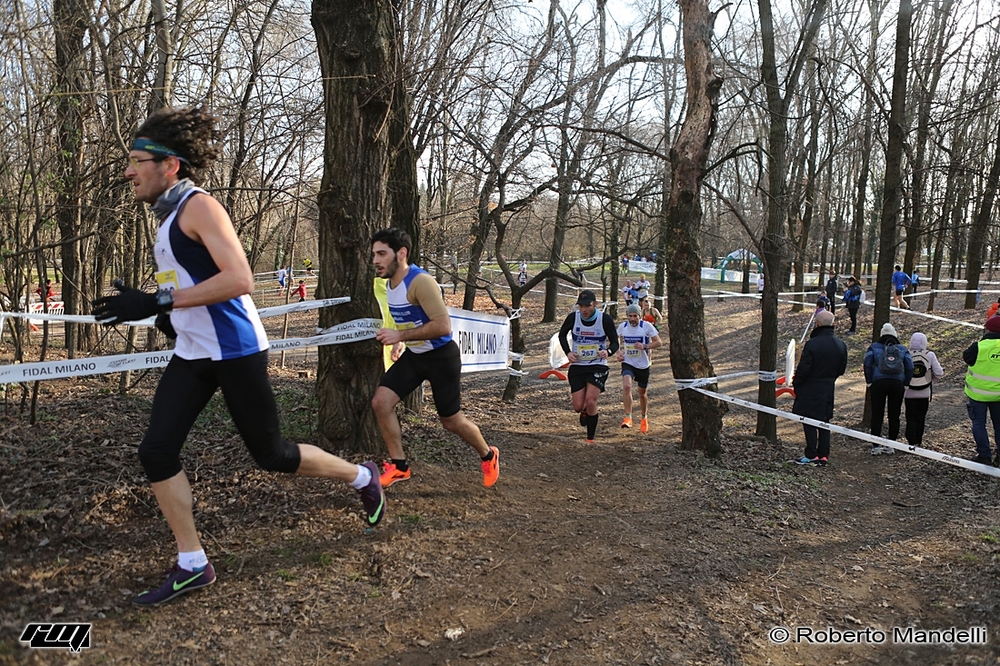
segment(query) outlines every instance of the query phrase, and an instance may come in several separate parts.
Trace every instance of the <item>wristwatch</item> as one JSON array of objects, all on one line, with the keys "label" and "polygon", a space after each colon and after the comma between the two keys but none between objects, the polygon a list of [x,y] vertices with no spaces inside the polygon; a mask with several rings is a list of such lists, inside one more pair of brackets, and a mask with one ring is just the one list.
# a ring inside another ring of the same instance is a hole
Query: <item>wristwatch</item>
[{"label": "wristwatch", "polygon": [[173,307],[173,297],[172,290],[166,289],[161,289],[156,292],[156,304],[160,313],[167,313],[171,311]]}]

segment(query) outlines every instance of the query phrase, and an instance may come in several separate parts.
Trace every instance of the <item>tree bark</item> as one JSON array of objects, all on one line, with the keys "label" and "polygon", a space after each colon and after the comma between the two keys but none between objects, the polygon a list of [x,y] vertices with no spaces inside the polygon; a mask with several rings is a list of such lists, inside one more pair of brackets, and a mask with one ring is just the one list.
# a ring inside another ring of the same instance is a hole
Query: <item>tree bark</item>
[{"label": "tree bark", "polygon": [[894,72],[888,129],[888,140],[885,159],[886,167],[883,189],[883,198],[880,221],[880,240],[872,341],[877,341],[882,325],[889,321],[889,311],[892,294],[891,278],[896,257],[902,189],[902,162],[905,138],[905,109],[909,54],[910,27],[912,22],[913,7],[911,0],[901,0],[897,20]]},{"label": "tree bark", "polygon": [[[681,130],[671,151],[671,182],[666,208],[667,225],[670,232],[665,243],[671,259],[667,262],[667,278],[671,368],[675,379],[695,379],[715,376],[704,335],[704,308],[701,296],[701,262],[698,239],[702,217],[700,197],[701,180],[712,141],[718,96],[723,82],[713,68],[711,49],[713,16],[704,0],[681,0],[682,23],[687,83],[687,113]],[[721,451],[720,435],[723,415],[728,411],[724,402],[689,389],[678,391],[682,415],[682,448],[703,450],[708,456],[717,456]]]},{"label": "tree bark", "polygon": [[970,309],[975,307],[981,272],[989,225],[1000,179],[1000,133],[997,135],[997,145],[991,169],[986,182],[982,202],[976,218],[969,232],[967,260],[968,264],[967,277],[968,281],[965,308]]},{"label": "tree bark", "polygon": [[[788,111],[807,52],[816,36],[826,8],[827,0],[817,0],[805,18],[803,32],[798,44],[799,49],[789,67],[785,91],[780,88],[776,55],[774,24],[770,0],[758,0],[760,15],[762,51],[761,71],[766,94],[768,111],[767,207],[765,232],[761,244],[765,286],[762,298],[762,318],[759,365],[758,403],[773,408],[776,403],[775,388],[776,382],[778,295],[783,278],[786,274],[787,259],[782,229],[788,205],[787,179]],[[773,442],[777,440],[776,420],[773,415],[758,411],[756,434]]]},{"label": "tree bark", "polygon": [[[376,230],[389,226],[392,221],[407,222],[405,210],[397,221],[393,207],[400,199],[400,192],[390,192],[390,174],[400,174],[392,141],[399,133],[390,129],[397,122],[406,122],[393,115],[405,108],[397,93],[396,26],[392,3],[387,0],[361,0],[352,4],[335,0],[315,0],[312,5],[312,21],[316,36],[323,78],[326,121],[323,181],[318,197],[320,270],[317,297],[322,298],[352,295],[351,303],[320,310],[320,326],[327,327],[361,317],[378,317],[373,291],[370,238]],[[320,346],[317,385],[319,403],[318,430],[322,443],[328,447],[372,454],[384,451],[370,402],[382,373],[382,348],[377,342]]]},{"label": "tree bark", "polygon": [[[82,191],[81,173],[83,161],[83,111],[85,107],[83,92],[86,88],[83,79],[84,37],[89,26],[88,5],[80,0],[55,0],[53,7],[55,31],[56,85],[58,92],[57,114],[59,125],[59,152],[58,165],[60,185],[56,195],[56,218],[62,237],[68,239],[77,237],[81,231]],[[62,294],[67,314],[79,312],[81,278],[79,241],[64,242],[60,247],[63,277]],[[64,325],[65,346],[69,357],[74,359],[77,349],[77,324],[66,321]]]}]

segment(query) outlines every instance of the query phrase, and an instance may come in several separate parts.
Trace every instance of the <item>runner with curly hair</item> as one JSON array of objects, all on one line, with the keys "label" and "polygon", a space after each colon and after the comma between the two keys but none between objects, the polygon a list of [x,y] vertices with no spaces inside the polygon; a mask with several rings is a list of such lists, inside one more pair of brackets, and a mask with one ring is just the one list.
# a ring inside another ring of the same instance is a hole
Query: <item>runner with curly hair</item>
[{"label": "runner with curly hair", "polygon": [[151,205],[159,223],[155,246],[158,292],[150,294],[116,283],[119,294],[94,300],[94,315],[101,324],[110,325],[158,316],[158,328],[176,338],[175,351],[155,391],[148,429],[137,453],[179,550],[178,561],[160,587],[139,594],[132,602],[141,606],[158,605],[215,582],[216,574],[204,551],[195,526],[191,486],[181,464],[180,453],[190,428],[216,391],[221,388],[230,413],[253,458],[262,469],[345,481],[358,491],[370,525],[377,525],[384,515],[384,495],[377,466],[372,461],[357,466],[312,445],[290,443],[281,436],[274,396],[267,374],[268,339],[250,295],[255,284],[244,250],[225,207],[196,184],[219,155],[215,118],[200,107],[159,109],[141,125],[129,152],[125,176],[131,181],[136,199]]}]

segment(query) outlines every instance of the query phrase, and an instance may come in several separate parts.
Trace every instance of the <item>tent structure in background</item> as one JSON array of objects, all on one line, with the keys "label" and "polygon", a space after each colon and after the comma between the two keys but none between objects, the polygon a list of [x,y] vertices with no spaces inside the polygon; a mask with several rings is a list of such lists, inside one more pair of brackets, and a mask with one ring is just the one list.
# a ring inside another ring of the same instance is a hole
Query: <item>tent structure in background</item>
[{"label": "tent structure in background", "polygon": [[756,265],[758,271],[762,270],[762,263],[757,256],[745,249],[741,248],[731,252],[722,259],[717,267],[721,272],[721,281],[726,282],[726,270],[743,270],[747,261],[751,262]]}]

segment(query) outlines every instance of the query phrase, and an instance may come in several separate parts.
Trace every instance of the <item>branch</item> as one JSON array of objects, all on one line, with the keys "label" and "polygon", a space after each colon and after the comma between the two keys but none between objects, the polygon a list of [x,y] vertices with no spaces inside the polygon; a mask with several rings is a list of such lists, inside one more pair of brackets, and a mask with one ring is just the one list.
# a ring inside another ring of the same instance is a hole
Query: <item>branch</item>
[{"label": "branch", "polygon": [[68,245],[97,234],[97,230],[88,233],[65,239],[55,242],[15,252],[0,254],[0,257],[6,259],[33,253],[44,250]]}]

